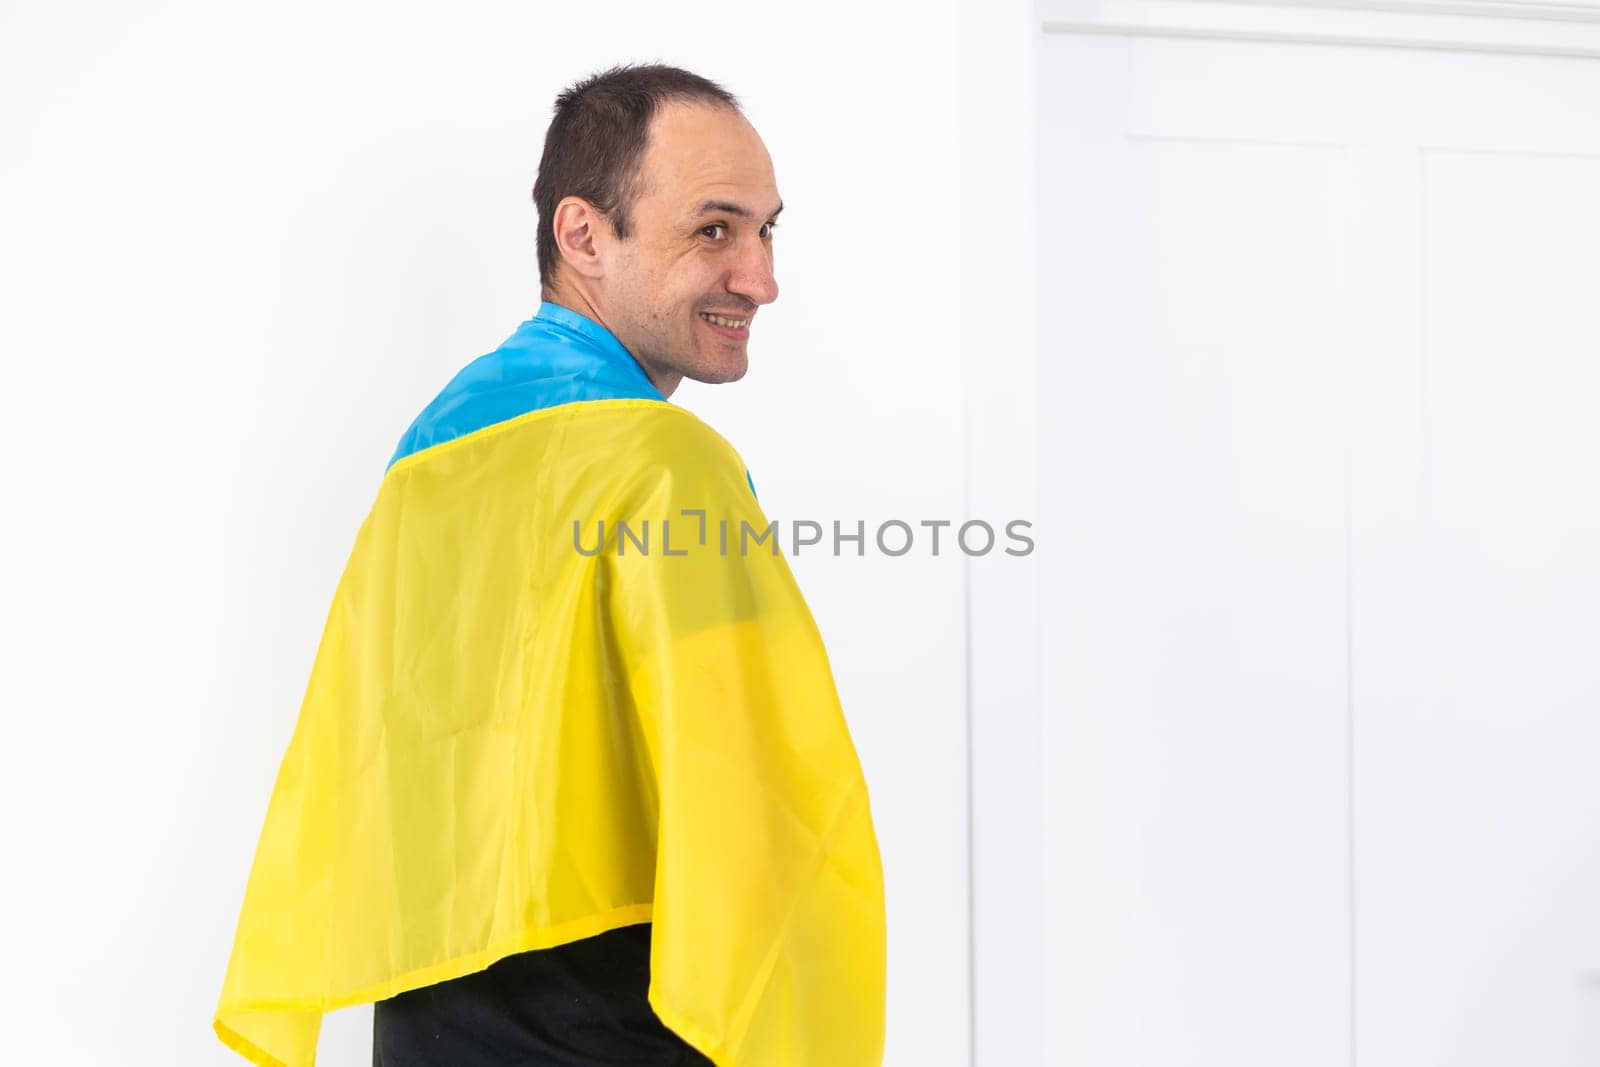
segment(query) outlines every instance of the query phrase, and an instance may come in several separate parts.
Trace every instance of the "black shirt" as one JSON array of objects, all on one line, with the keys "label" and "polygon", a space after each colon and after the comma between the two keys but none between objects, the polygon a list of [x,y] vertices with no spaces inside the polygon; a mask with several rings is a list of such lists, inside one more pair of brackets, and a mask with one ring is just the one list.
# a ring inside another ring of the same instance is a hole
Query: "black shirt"
[{"label": "black shirt", "polygon": [[507,956],[479,971],[374,1002],[373,1067],[712,1067],[712,1062],[669,1029],[656,1017],[647,1000],[651,924],[646,921],[557,946]]}]

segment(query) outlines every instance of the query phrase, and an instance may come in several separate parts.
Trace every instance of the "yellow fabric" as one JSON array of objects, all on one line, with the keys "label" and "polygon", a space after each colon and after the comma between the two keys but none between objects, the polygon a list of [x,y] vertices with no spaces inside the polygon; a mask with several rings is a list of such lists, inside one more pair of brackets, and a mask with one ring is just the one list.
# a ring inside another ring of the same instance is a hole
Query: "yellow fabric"
[{"label": "yellow fabric", "polygon": [[[734,448],[694,415],[665,402],[627,399],[571,403],[529,413],[403,458],[387,471],[340,580],[255,854],[213,1029],[223,1042],[257,1065],[311,1067],[324,1012],[474,972],[505,956],[652,920],[650,1003],[662,1020],[721,1067],[851,1067],[882,1063],[886,937],[882,875],[867,790],[817,629],[783,555],[752,539],[768,526]],[[586,556],[574,547],[574,519],[589,551],[604,519],[606,549]],[[616,531],[622,518],[636,537],[648,518],[648,553]]]}]

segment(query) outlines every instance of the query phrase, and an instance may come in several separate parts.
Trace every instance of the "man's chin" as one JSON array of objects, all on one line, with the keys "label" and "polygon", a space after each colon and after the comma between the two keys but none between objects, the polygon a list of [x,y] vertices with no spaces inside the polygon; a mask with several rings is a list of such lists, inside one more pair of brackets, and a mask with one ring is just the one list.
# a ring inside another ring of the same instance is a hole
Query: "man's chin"
[{"label": "man's chin", "polygon": [[746,375],[748,361],[744,346],[740,345],[737,349],[707,352],[702,350],[696,366],[684,373],[686,378],[708,384],[723,384],[737,381]]},{"label": "man's chin", "polygon": [[725,361],[720,361],[686,376],[694,380],[707,384],[724,384],[734,382],[743,378],[747,370],[747,361],[740,360],[736,364]]}]

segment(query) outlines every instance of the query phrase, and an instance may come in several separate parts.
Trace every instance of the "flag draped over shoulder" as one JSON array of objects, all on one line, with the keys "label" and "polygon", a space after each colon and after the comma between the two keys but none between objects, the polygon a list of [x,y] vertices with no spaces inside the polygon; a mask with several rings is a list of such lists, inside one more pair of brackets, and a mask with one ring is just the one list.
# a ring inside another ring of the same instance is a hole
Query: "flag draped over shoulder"
[{"label": "flag draped over shoulder", "polygon": [[641,921],[652,921],[650,1004],[662,1021],[721,1067],[854,1067],[882,1063],[886,937],[882,873],[867,791],[819,633],[775,539],[755,540],[768,527],[737,452],[698,417],[661,400],[613,399],[561,404],[515,417],[399,459],[387,471],[341,576],[256,849],[213,1029],[248,1061],[270,1067],[311,1067],[324,1013],[474,972],[509,954],[568,942]]}]

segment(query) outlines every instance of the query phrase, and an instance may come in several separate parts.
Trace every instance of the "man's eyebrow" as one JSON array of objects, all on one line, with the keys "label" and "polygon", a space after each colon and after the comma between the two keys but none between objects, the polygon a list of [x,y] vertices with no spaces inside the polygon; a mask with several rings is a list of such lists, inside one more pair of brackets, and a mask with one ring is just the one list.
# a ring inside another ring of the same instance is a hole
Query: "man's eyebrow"
[{"label": "man's eyebrow", "polygon": [[[694,211],[691,217],[698,218],[709,214],[720,213],[730,214],[739,218],[750,219],[756,217],[743,206],[729,201],[712,199],[701,202]],[[780,199],[778,206],[766,217],[774,220],[783,209],[783,204]]]}]

